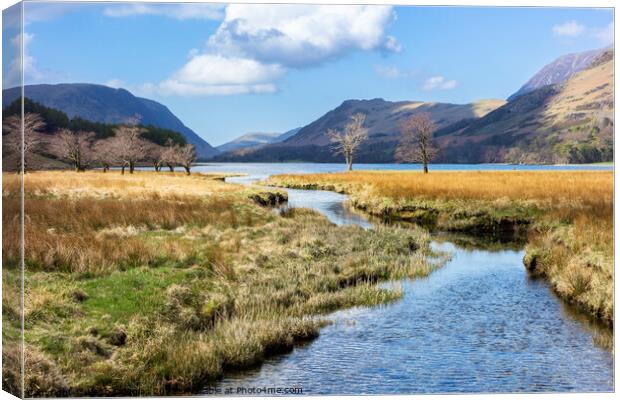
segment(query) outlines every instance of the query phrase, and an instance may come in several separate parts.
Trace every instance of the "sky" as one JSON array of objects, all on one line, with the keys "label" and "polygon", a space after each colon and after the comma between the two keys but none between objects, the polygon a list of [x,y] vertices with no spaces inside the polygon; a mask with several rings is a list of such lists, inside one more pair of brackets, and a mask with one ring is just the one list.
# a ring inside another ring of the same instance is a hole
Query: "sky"
[{"label": "sky", "polygon": [[137,96],[153,99],[165,105],[188,126],[213,145],[222,144],[248,132],[282,132],[308,124],[348,99],[382,98],[393,101],[409,100],[466,103],[482,99],[508,97],[545,65],[561,55],[607,46],[613,43],[613,13],[611,9],[565,8],[430,7],[370,5],[273,5],[176,3],[44,3],[26,2],[24,8],[24,35],[6,12],[3,18],[3,88],[15,86],[19,65],[7,57],[24,42],[24,83],[93,83],[125,88]]}]

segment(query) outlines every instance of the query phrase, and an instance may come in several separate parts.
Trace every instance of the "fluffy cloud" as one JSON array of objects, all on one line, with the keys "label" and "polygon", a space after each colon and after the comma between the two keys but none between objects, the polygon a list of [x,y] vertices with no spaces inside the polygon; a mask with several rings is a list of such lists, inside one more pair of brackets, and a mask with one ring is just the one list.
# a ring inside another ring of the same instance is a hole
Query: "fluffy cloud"
[{"label": "fluffy cloud", "polygon": [[[189,61],[169,78],[158,84],[146,84],[133,89],[137,92],[144,94],[175,95],[224,95],[258,93],[271,93],[277,90],[275,83],[285,72],[284,68],[276,64],[266,64],[250,59],[235,57],[227,57],[219,55],[202,54],[200,55],[193,55]],[[117,80],[112,80],[107,85],[113,87],[119,83]]]},{"label": "fluffy cloud", "polygon": [[275,4],[269,6],[257,4],[232,4],[227,7],[224,20],[214,35],[209,38],[208,44],[209,48],[220,53],[241,55],[268,63],[276,63],[289,67],[305,67],[318,64],[329,59],[335,58],[353,50],[371,50],[400,51],[400,46],[394,38],[385,34],[386,27],[395,18],[391,6],[351,5],[297,5]]},{"label": "fluffy cloud", "polygon": [[224,4],[218,4],[184,3],[174,4],[132,3],[134,4],[126,4],[110,5],[104,9],[104,15],[111,17],[127,17],[137,15],[158,15],[167,16],[181,20],[188,19],[221,19],[223,15]]},{"label": "fluffy cloud", "polygon": [[552,30],[555,36],[575,37],[580,35],[585,31],[585,26],[580,24],[577,21],[573,20],[567,22],[563,24],[552,26]]},{"label": "fluffy cloud", "polygon": [[[229,4],[225,9],[220,25],[214,34],[209,37],[203,50],[191,49],[188,61],[168,78],[158,83],[143,84],[132,90],[144,94],[175,95],[224,95],[254,93],[271,93],[277,91],[277,84],[290,68],[305,68],[314,66],[356,50],[366,51],[399,52],[402,48],[395,38],[386,34],[386,28],[395,17],[391,6],[345,5],[329,6],[321,5],[254,4]],[[166,15],[181,18],[197,17],[189,8],[203,5],[191,4],[182,5],[134,4],[106,8],[106,15],[118,17],[145,14]],[[217,14],[221,9],[201,8],[204,18],[210,18],[212,12]]]},{"label": "fluffy cloud", "polygon": [[423,86],[424,90],[432,90],[437,89],[446,90],[455,88],[457,83],[455,80],[446,80],[444,76],[434,76],[429,78],[425,81]]}]

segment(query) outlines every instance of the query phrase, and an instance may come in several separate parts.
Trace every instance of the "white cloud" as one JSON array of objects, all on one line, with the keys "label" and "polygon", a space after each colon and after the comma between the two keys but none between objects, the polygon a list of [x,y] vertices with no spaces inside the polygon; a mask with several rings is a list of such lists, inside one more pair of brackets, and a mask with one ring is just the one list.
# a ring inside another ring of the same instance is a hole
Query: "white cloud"
[{"label": "white cloud", "polygon": [[[402,48],[395,38],[386,34],[385,30],[395,16],[391,6],[345,5],[328,6],[324,5],[250,4],[229,4],[225,9],[223,20],[215,33],[209,37],[206,47],[201,50],[191,49],[188,54],[189,60],[168,78],[158,83],[147,83],[133,89],[144,94],[201,96],[258,93],[272,93],[278,90],[277,82],[291,68],[312,67],[355,50],[368,51],[399,52]],[[163,14],[162,5],[135,4],[107,9],[106,14],[117,17],[142,14]],[[187,17],[176,5],[170,8],[177,18]]]},{"label": "white cloud", "polygon": [[289,67],[305,67],[318,64],[329,59],[335,58],[353,50],[371,50],[400,51],[400,47],[395,38],[386,35],[385,29],[395,17],[391,6],[351,5],[304,5],[274,4],[269,6],[258,4],[231,4],[226,8],[225,17],[215,34],[210,37],[208,42],[209,48],[219,53],[242,55],[263,62],[280,64]]},{"label": "white cloud", "polygon": [[581,24],[574,20],[572,20],[562,24],[553,26],[552,29],[554,35],[558,36],[575,37],[580,35],[584,32],[585,26]]},{"label": "white cloud", "polygon": [[[274,82],[284,75],[286,69],[276,64],[266,64],[250,59],[235,57],[226,57],[219,55],[202,54],[193,56],[183,67],[178,70],[169,78],[158,84],[145,84],[132,89],[141,94],[176,95],[202,96],[213,95],[224,95],[258,93],[272,93],[278,90]],[[112,79],[107,86],[112,86],[120,82]]]},{"label": "white cloud", "polygon": [[424,83],[423,90],[432,90],[436,89],[447,90],[455,88],[457,83],[456,80],[447,80],[442,76],[434,76],[427,79]]},{"label": "white cloud", "polygon": [[610,22],[605,28],[597,28],[593,29],[593,33],[596,38],[602,43],[600,44],[607,45],[614,44],[614,22]]},{"label": "white cloud", "polygon": [[189,19],[210,19],[214,20],[221,19],[223,15],[224,4],[218,4],[184,3],[174,4],[132,3],[134,4],[126,4],[110,5],[104,9],[104,15],[111,17],[126,17],[138,15],[155,15],[166,16],[182,20]]},{"label": "white cloud", "polygon": [[404,70],[399,68],[395,66],[376,65],[374,68],[377,75],[383,78],[390,79],[397,79],[410,78],[416,76],[417,72],[413,70]]}]

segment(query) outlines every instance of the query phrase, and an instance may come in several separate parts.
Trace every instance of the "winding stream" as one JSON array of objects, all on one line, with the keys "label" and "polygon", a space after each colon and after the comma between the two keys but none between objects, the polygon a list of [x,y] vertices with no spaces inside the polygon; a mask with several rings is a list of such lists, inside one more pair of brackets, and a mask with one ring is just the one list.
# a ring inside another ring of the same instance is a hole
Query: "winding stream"
[{"label": "winding stream", "polygon": [[[228,373],[219,384],[219,388],[256,387],[302,387],[304,394],[393,394],[479,392],[558,392],[570,391],[589,392],[613,391],[613,355],[594,343],[594,335],[610,333],[581,316],[557,298],[544,281],[529,278],[522,263],[523,248],[515,244],[462,248],[455,241],[437,236],[432,245],[452,253],[452,259],[443,267],[424,279],[395,282],[405,291],[402,300],[385,306],[344,310],[329,315],[334,323],[322,329],[319,338],[286,354],[271,357],[257,369],[236,373]],[[365,217],[347,209],[345,195],[323,191],[289,190],[289,207],[305,207],[317,210],[338,225],[351,224],[373,227]],[[230,182],[248,183],[266,176],[252,175],[247,177],[227,178]]]}]

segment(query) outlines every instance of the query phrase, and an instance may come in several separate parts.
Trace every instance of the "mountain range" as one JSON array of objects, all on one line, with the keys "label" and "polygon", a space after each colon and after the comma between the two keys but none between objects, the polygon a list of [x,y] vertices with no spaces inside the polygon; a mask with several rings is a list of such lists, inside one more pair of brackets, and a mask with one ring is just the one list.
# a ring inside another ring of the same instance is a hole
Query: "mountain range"
[{"label": "mountain range", "polygon": [[[219,152],[192,130],[186,126],[165,106],[155,101],[135,96],[125,89],[116,89],[101,85],[89,84],[40,84],[36,85],[25,85],[24,90],[25,97],[43,105],[64,112],[70,118],[78,117],[94,122],[113,123],[125,123],[128,119],[138,117],[141,124],[150,125],[175,131],[181,133],[187,141],[195,146],[198,157],[204,159],[215,155]],[[4,109],[21,95],[19,87],[3,90],[2,104]]]},{"label": "mountain range", "polygon": [[226,152],[230,151],[257,147],[265,144],[281,142],[296,134],[301,128],[295,128],[283,133],[279,132],[254,132],[245,134],[231,141],[215,147],[220,152]]},{"label": "mountain range", "polygon": [[365,126],[368,130],[369,137],[359,149],[356,156],[357,162],[378,163],[394,163],[394,152],[400,138],[399,125],[407,118],[420,111],[429,112],[437,128],[434,137],[441,150],[436,162],[453,163],[477,163],[498,162],[521,163],[582,163],[613,160],[613,109],[614,49],[607,48],[564,56],[545,66],[506,101],[498,99],[484,100],[468,104],[458,104],[411,101],[392,102],[381,99],[363,100],[348,100],[313,122],[301,128],[296,134],[281,142],[234,150],[218,155],[214,159],[220,161],[271,162],[296,161],[325,162],[340,162],[342,158],[332,153],[327,129],[342,129],[353,114],[361,112],[366,115]]}]

